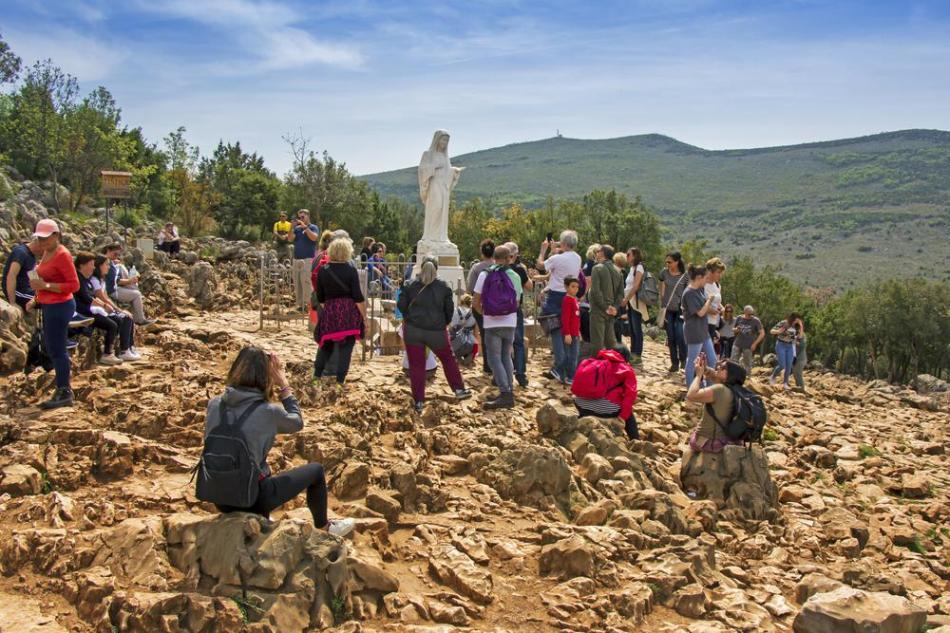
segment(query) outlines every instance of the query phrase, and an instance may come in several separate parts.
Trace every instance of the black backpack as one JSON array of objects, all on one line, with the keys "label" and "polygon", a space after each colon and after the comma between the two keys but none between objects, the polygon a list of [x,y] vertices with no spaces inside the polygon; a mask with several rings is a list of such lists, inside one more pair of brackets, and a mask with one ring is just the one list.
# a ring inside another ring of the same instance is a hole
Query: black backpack
[{"label": "black backpack", "polygon": [[759,395],[739,385],[725,385],[733,393],[733,407],[730,419],[724,423],[717,418],[711,404],[706,405],[709,413],[728,438],[750,444],[757,441],[761,442],[762,433],[768,417],[764,402]]},{"label": "black backpack", "polygon": [[223,398],[219,402],[219,424],[213,428],[205,439],[202,455],[197,465],[196,497],[200,500],[223,506],[239,508],[248,508],[254,505],[257,499],[262,471],[249,449],[242,427],[246,420],[264,401],[260,400],[250,404],[237,420],[233,421],[232,409],[224,405]]}]

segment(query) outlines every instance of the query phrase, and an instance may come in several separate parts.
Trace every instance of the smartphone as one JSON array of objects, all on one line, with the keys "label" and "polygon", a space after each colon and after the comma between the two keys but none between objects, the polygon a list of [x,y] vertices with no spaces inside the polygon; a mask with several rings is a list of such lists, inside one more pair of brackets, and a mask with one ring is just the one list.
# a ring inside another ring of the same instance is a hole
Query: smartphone
[{"label": "smartphone", "polygon": [[551,243],[553,240],[553,234],[552,232],[548,232],[546,237],[547,241],[547,242]]}]

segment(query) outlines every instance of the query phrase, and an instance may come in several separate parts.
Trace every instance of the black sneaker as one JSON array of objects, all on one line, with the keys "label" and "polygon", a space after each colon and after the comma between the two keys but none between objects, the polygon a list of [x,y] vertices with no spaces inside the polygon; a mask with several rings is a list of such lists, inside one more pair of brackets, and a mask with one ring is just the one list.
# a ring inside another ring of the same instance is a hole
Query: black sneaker
[{"label": "black sneaker", "polygon": [[677,365],[672,365],[667,369],[668,373],[677,373],[679,370],[679,366]]},{"label": "black sneaker", "polygon": [[455,396],[457,400],[464,400],[468,399],[472,397],[472,393],[469,389],[463,388],[461,389],[455,390]]},{"label": "black sneaker", "polygon": [[73,392],[68,388],[58,388],[50,399],[40,404],[40,408],[47,410],[68,406],[72,406],[73,402]]},{"label": "black sneaker", "polygon": [[421,414],[424,408],[424,401],[415,401],[414,404],[414,409],[416,412]]},{"label": "black sneaker", "polygon": [[522,388],[527,388],[529,384],[528,378],[524,375],[516,375],[515,378],[518,384]]}]

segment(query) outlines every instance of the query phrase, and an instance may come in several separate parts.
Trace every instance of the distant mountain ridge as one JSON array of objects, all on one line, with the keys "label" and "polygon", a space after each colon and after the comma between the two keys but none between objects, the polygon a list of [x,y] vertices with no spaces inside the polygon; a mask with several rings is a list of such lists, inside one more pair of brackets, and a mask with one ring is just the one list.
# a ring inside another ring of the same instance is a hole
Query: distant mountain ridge
[{"label": "distant mountain ridge", "polygon": [[[630,196],[637,195],[659,212],[671,243],[701,236],[726,254],[742,252],[784,267],[789,274],[820,286],[829,266],[847,276],[848,283],[828,284],[846,287],[861,276],[878,274],[913,275],[950,279],[950,131],[911,129],[859,137],[793,145],[744,149],[706,150],[657,133],[598,140],[558,137],[507,145],[452,157],[453,164],[467,167],[455,193],[458,203],[477,196],[500,208],[513,202],[536,207],[549,198],[579,198],[593,189],[616,189]],[[378,192],[419,202],[415,166],[405,169],[363,176]]]}]

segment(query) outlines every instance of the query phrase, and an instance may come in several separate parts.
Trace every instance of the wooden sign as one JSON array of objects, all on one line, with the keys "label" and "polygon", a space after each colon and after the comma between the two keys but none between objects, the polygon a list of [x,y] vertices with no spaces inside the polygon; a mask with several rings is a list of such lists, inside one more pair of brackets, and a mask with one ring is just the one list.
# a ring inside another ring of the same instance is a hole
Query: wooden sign
[{"label": "wooden sign", "polygon": [[103,197],[111,199],[127,199],[131,197],[130,182],[132,174],[130,172],[108,171],[101,171],[101,192]]}]

